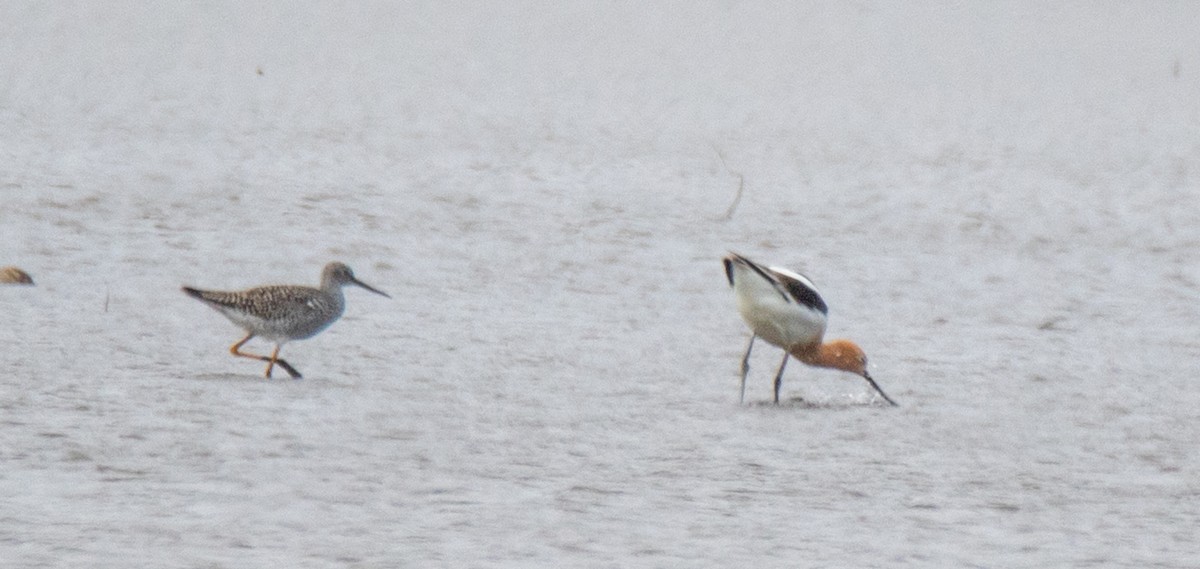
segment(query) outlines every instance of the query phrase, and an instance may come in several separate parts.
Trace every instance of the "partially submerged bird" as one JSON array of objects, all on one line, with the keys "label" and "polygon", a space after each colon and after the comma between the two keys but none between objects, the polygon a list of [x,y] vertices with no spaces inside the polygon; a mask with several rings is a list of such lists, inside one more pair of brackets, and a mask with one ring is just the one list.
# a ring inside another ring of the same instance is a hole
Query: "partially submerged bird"
[{"label": "partially submerged bird", "polygon": [[[356,279],[350,267],[340,262],[331,262],[324,267],[319,288],[286,285],[264,286],[236,292],[207,291],[182,286],[185,293],[204,302],[221,313],[247,332],[246,336],[230,347],[231,354],[268,362],[264,377],[270,378],[275,364],[284,368],[291,377],[299,379],[302,375],[278,355],[282,345],[289,341],[309,338],[326,329],[342,315],[345,305],[342,287],[352,284],[388,298],[389,295]],[[257,335],[275,343],[274,352],[268,357],[239,351],[243,345]]]},{"label": "partially submerged bird", "polygon": [[0,284],[10,284],[33,285],[34,283],[29,274],[17,267],[13,266],[0,267]]},{"label": "partially submerged bird", "polygon": [[743,403],[750,356],[755,339],[761,337],[769,343],[784,349],[785,353],[774,379],[774,402],[778,403],[783,373],[789,357],[794,357],[807,365],[842,370],[861,376],[892,406],[898,405],[884,393],[867,371],[867,359],[864,351],[851,341],[842,339],[823,342],[828,309],[812,282],[802,275],[779,267],[765,267],[735,253],[731,253],[723,259],[728,280],[735,293],[739,312],[753,332],[741,364],[741,399]]}]

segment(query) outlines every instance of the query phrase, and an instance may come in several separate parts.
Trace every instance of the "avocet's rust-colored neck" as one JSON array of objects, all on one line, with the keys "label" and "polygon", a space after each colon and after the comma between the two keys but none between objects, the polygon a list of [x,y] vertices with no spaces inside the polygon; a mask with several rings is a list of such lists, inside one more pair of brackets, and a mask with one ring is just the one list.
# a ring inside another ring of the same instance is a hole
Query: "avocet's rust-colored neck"
[{"label": "avocet's rust-colored neck", "polygon": [[856,374],[861,376],[866,374],[867,359],[865,354],[861,348],[850,340],[839,339],[820,344],[793,346],[788,352],[793,356],[805,364],[813,366],[836,369]]}]

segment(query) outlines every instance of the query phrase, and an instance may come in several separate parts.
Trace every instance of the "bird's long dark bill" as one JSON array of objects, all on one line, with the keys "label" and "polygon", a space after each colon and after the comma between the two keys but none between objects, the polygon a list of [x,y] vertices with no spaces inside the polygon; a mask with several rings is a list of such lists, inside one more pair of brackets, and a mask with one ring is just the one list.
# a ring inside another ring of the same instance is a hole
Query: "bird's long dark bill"
[{"label": "bird's long dark bill", "polygon": [[898,404],[885,394],[882,390],[869,374],[864,373],[863,376],[870,384],[887,402],[893,406],[898,406]]},{"label": "bird's long dark bill", "polygon": [[360,287],[377,294],[391,299],[390,295],[372,287],[354,278],[353,283]]}]

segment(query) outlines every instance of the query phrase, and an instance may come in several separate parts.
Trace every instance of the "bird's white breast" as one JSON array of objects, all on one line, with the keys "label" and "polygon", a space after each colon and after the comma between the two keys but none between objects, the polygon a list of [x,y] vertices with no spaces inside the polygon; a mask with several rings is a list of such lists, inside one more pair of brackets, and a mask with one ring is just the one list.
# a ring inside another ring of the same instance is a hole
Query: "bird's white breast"
[{"label": "bird's white breast", "polygon": [[755,334],[772,344],[786,349],[795,345],[819,342],[824,334],[826,319],[825,315],[798,302],[789,300],[772,282],[765,279],[753,270],[739,264],[734,264],[734,289],[739,313]]}]

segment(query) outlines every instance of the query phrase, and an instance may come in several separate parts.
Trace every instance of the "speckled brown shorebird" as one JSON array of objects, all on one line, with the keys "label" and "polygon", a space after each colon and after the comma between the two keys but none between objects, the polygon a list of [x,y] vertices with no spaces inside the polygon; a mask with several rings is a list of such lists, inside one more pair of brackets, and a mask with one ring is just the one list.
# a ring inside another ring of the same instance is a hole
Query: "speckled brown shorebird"
[{"label": "speckled brown shorebird", "polygon": [[14,284],[33,285],[34,283],[31,277],[24,271],[14,266],[8,266],[0,268],[0,284]]},{"label": "speckled brown shorebird", "polygon": [[[282,345],[289,341],[309,338],[326,329],[342,315],[345,305],[342,286],[353,284],[390,299],[389,295],[356,279],[350,267],[340,262],[331,262],[324,267],[319,288],[288,285],[264,286],[236,292],[206,291],[182,286],[183,291],[211,306],[247,332],[246,336],[231,346],[230,354],[268,362],[264,377],[270,378],[275,364],[284,368],[291,377],[298,379],[302,377],[299,371],[278,356]],[[257,335],[275,343],[275,347],[270,357],[239,351],[243,345]]]}]

